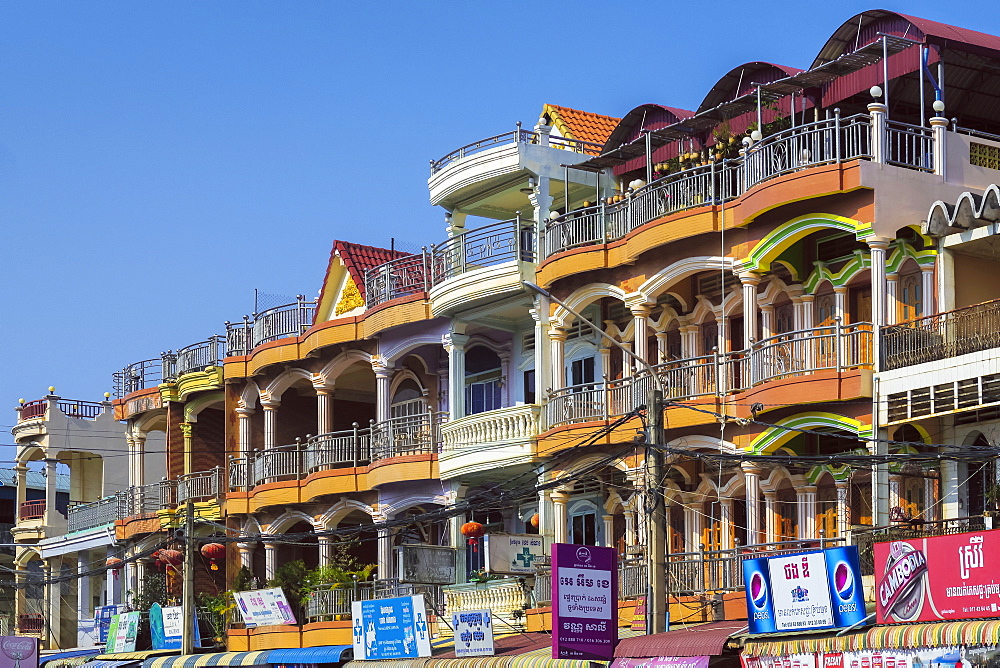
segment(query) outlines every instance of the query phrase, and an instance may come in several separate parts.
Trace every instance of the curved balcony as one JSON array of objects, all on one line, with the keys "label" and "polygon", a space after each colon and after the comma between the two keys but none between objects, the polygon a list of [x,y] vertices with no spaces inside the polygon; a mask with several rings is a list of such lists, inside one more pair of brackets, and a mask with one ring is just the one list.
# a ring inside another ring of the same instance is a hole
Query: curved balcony
[{"label": "curved balcony", "polygon": [[[527,143],[538,144],[540,140],[540,134],[533,131],[523,130],[519,121],[514,131],[486,138],[464,146],[431,163],[430,171],[432,176],[449,165],[476,153],[501,145],[515,143]],[[560,137],[550,137],[550,142],[552,146],[587,155],[598,155],[602,147],[600,144]]]},{"label": "curved balcony", "polygon": [[[532,462],[535,452],[534,447],[539,431],[540,406],[532,404],[510,407],[462,417],[441,427],[442,442],[439,466],[441,477],[446,478],[480,472],[484,472]],[[484,448],[483,443],[488,443],[490,447]]]},{"label": "curved balcony", "polygon": [[398,457],[426,454],[437,454],[440,448],[441,438],[441,428],[448,418],[446,413],[429,411],[421,414],[391,418],[385,421],[373,423],[371,429],[371,450],[372,462]]},{"label": "curved balcony", "polygon": [[48,414],[49,405],[53,403],[60,412],[67,417],[91,420],[98,418],[107,407],[106,403],[77,400],[64,400],[56,397],[29,401],[22,404],[16,409],[19,415],[18,422],[40,419],[48,419],[52,417]]},{"label": "curved balcony", "polygon": [[369,309],[384,303],[400,298],[428,292],[431,285],[428,254],[425,252],[421,254],[401,257],[364,271],[364,280],[366,305]]},{"label": "curved balcony", "polygon": [[161,383],[174,380],[187,373],[202,371],[208,367],[222,365],[224,336],[216,335],[205,340],[187,346],[176,351],[166,351],[159,357],[132,363],[113,374],[114,386],[114,396],[119,399],[138,391],[160,385]]},{"label": "curved balcony", "polygon": [[46,502],[43,498],[39,500],[35,500],[23,502],[20,505],[18,516],[20,520],[42,519],[44,516]]},{"label": "curved balcony", "polygon": [[[833,118],[804,125],[768,136],[749,149],[743,157],[688,169],[657,180],[632,193],[622,201],[573,211],[549,222],[540,232],[539,242],[541,259],[575,248],[618,241],[641,226],[668,215],[693,208],[734,200],[761,183],[798,170],[856,159],[871,159],[873,155],[871,117],[863,114],[840,119],[839,114]],[[927,156],[921,149],[929,139],[912,128],[889,122],[887,163],[927,171]]]},{"label": "curved balcony", "polygon": [[210,470],[181,475],[177,480],[176,493],[177,503],[183,503],[189,501],[204,501],[218,498],[224,488],[224,471],[220,466]]},{"label": "curved balcony", "polygon": [[315,318],[316,302],[306,300],[303,295],[298,295],[295,302],[274,307],[250,316],[244,316],[243,321],[238,323],[226,322],[226,357],[248,355],[253,349],[262,344],[284,338],[299,336],[312,326]]},{"label": "curved balcony", "polygon": [[[668,362],[653,366],[665,389],[665,399],[679,401],[746,391],[772,381],[830,370],[840,373],[856,368],[872,368],[872,326],[868,323],[856,323],[848,326],[834,325],[780,334],[757,342],[750,349],[721,354],[715,354]],[[546,409],[547,428],[581,422],[605,420],[626,415],[639,405],[647,403],[653,384],[649,373],[641,373],[631,377],[558,389],[551,394]]]},{"label": "curved balcony", "polygon": [[130,364],[113,374],[114,396],[119,399],[143,389],[156,386],[165,380],[163,355],[161,357],[141,361]]}]

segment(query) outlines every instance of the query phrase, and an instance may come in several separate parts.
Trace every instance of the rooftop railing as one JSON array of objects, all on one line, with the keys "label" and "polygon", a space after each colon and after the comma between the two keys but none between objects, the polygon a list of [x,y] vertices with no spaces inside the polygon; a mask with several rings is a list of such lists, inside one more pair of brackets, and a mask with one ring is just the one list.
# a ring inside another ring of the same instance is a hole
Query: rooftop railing
[{"label": "rooftop railing", "polygon": [[208,367],[222,364],[224,336],[216,335],[205,340],[187,346],[176,351],[168,351],[161,353],[160,357],[141,361],[130,364],[113,374],[115,398],[120,398],[137,391],[157,386],[161,383],[173,380],[187,373],[201,371]]},{"label": "rooftop railing", "polygon": [[425,251],[421,254],[401,257],[364,271],[364,279],[366,302],[368,308],[399,298],[429,291],[431,286],[430,267],[430,255]]},{"label": "rooftop railing", "polygon": [[248,354],[259,345],[284,338],[299,336],[314,324],[317,302],[308,300],[302,295],[298,295],[295,302],[274,307],[253,315],[244,317],[242,322],[226,322],[226,339],[225,352],[226,356],[240,356]]},{"label": "rooftop railing", "polygon": [[156,386],[163,382],[165,375],[163,371],[163,355],[160,357],[136,362],[128,365],[121,370],[113,374],[114,393],[116,398],[121,398],[131,393],[147,388]]},{"label": "rooftop railing", "polygon": [[[77,400],[69,400],[57,399],[56,404],[58,410],[68,417],[92,420],[101,415],[107,407],[106,403]],[[40,399],[26,402],[16,409],[19,413],[19,421],[41,418],[46,418],[50,399]]]},{"label": "rooftop railing", "polygon": [[132,486],[124,492],[126,496],[122,509],[123,514],[118,519],[122,519],[154,513],[159,510],[171,508],[176,505],[177,487],[176,481],[164,479],[158,482],[140,486]]},{"label": "rooftop railing", "polygon": [[524,222],[519,216],[515,219],[491,224],[462,233],[440,244],[432,247],[432,286],[470,271],[506,263],[515,260],[533,262],[535,258],[535,241],[534,228],[530,221]]},{"label": "rooftop railing", "polygon": [[1000,299],[942,313],[923,317],[881,328],[883,370],[897,369],[912,365],[935,361],[1000,347]]},{"label": "rooftop railing", "polygon": [[[692,168],[659,179],[630,194],[620,202],[599,205],[569,212],[547,223],[540,232],[541,257],[545,258],[562,251],[582,246],[619,240],[641,226],[667,215],[696,207],[720,203],[734,199],[758,184],[785,174],[812,167],[872,156],[871,117],[863,114],[842,118],[837,113],[833,118],[803,125],[768,136],[746,150],[742,157]],[[893,163],[926,170],[924,155],[918,155],[914,137],[908,128],[897,128],[893,124],[891,130],[907,133],[890,141],[889,156]]]},{"label": "rooftop railing", "polygon": [[[458,148],[440,159],[430,161],[430,173],[433,175],[452,163],[479,152],[484,151],[499,145],[520,143],[529,144],[539,144],[543,141],[537,132],[522,129],[522,124],[518,122],[514,131],[500,134],[477,141]],[[587,155],[598,155],[603,147],[596,143],[549,135],[548,141],[549,146]]]},{"label": "rooftop railing", "polygon": [[123,492],[119,492],[93,502],[85,503],[69,507],[67,515],[67,532],[86,530],[112,524],[126,514],[127,495]]},{"label": "rooftop railing", "polygon": [[[870,367],[872,363],[872,329],[869,323],[857,323],[845,326],[837,324],[780,334],[754,343],[750,349],[726,353],[717,353],[658,364],[653,367],[665,389],[665,400],[685,400],[746,390],[768,381],[829,370],[841,372],[854,368]],[[641,372],[625,378],[571,386],[558,389],[551,394],[546,409],[547,428],[573,423],[602,420],[626,415],[639,405],[647,403],[652,380],[647,372]]]}]

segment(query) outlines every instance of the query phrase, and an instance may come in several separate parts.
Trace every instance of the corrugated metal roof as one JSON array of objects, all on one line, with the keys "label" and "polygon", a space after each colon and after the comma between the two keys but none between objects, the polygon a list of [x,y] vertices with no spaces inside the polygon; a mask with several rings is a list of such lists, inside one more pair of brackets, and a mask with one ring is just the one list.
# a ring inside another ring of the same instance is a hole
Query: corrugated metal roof
[{"label": "corrugated metal roof", "polygon": [[[46,488],[46,477],[42,472],[38,471],[28,470],[26,478],[26,485],[28,489],[33,489],[38,490]],[[9,486],[16,487],[17,483],[17,473],[12,469],[4,468],[0,470],[0,486]],[[68,492],[70,488],[70,476],[67,474],[57,474],[57,492]]]},{"label": "corrugated metal roof", "polygon": [[800,73],[804,70],[797,68],[758,61],[745,63],[734,68],[721,77],[713,86],[703,100],[698,109],[699,114],[722,104],[755,92],[756,88],[755,84],[762,84],[774,82]]}]

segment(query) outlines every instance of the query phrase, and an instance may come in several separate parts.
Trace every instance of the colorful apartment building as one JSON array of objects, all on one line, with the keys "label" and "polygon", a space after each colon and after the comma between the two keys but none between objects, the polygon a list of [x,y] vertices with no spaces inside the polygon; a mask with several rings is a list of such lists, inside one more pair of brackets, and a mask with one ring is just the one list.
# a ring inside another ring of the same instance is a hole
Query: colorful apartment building
[{"label": "colorful apartment building", "polygon": [[[292,561],[307,567],[375,564],[373,579],[319,585],[304,597],[299,626],[228,630],[229,650],[349,645],[352,599],[424,592],[438,614],[488,605],[511,627],[544,629],[550,591],[544,558],[527,575],[469,582],[469,571],[482,569],[482,541],[462,528],[472,522],[491,534],[541,534],[546,540],[618,547],[623,611],[647,592],[649,568],[665,569],[674,619],[739,618],[740,562],[746,555],[849,543],[865,546],[891,526],[931,532],[983,526],[997,497],[993,448],[1000,389],[995,238],[1000,170],[1000,120],[990,91],[999,89],[1000,38],[878,9],[847,19],[804,69],[759,62],[739,64],[712,85],[696,110],[648,103],[614,118],[546,104],[537,122],[463,146],[430,163],[430,204],[442,207],[446,231],[417,255],[336,240],[317,299],[302,298],[227,324],[225,334],[120,371],[115,399],[73,419],[116,426],[115,448],[128,455],[127,485],[113,489],[89,475],[77,501],[121,498],[108,543],[86,543],[90,555],[122,555],[125,592],[137,589],[189,501],[197,506],[198,536],[227,546],[224,570],[198,566],[199,589],[223,592],[242,572],[264,584]],[[62,400],[51,397],[20,409],[19,460],[66,461],[87,448],[38,445]],[[665,469],[651,481],[643,413],[656,386],[664,391]],[[414,546],[442,548],[454,562],[451,583],[413,574],[406,559]],[[55,553],[36,546],[56,535],[31,527],[21,507],[19,565]],[[651,522],[664,524],[667,559],[650,565]],[[664,512],[647,503],[654,488],[665,495]],[[99,468],[91,458],[72,466]]]}]

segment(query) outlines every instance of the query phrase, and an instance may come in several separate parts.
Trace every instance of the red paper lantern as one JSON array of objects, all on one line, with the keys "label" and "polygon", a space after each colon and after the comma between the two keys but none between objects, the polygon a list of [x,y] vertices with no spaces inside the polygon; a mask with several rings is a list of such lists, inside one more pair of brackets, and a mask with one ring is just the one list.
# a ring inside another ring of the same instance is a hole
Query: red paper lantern
[{"label": "red paper lantern", "polygon": [[183,561],[183,554],[179,550],[169,549],[160,550],[159,559],[160,562],[170,566],[179,566]]},{"label": "red paper lantern", "polygon": [[123,567],[124,563],[122,559],[115,557],[108,557],[106,560],[106,566],[113,572],[115,580],[117,580],[119,570]]},{"label": "red paper lantern", "polygon": [[224,545],[220,543],[209,543],[202,546],[201,551],[202,556],[210,561],[210,566],[211,570],[218,570],[219,568],[217,562],[224,559],[226,555],[226,549]]},{"label": "red paper lantern", "polygon": [[540,518],[539,513],[534,513],[530,519],[530,525],[535,528],[539,528]]},{"label": "red paper lantern", "polygon": [[462,525],[461,532],[466,538],[479,538],[486,534],[485,527],[481,523],[475,522],[469,522]]}]

